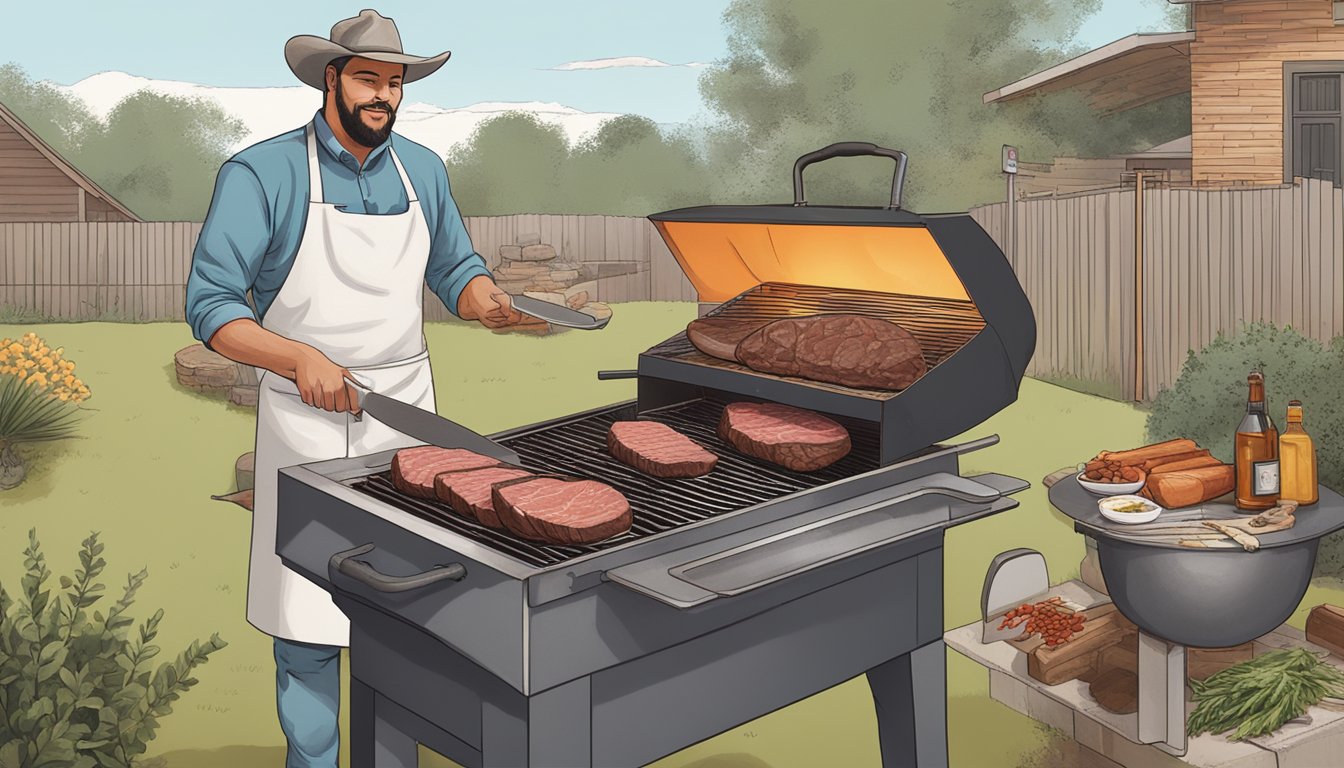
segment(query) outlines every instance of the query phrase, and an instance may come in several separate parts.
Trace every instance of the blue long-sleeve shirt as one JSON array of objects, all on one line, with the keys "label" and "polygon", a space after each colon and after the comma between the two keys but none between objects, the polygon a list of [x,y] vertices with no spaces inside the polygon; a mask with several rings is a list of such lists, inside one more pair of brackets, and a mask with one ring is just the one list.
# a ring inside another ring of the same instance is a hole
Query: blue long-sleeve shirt
[{"label": "blue long-sleeve shirt", "polygon": [[[248,147],[223,164],[218,175],[210,208],[195,247],[187,287],[185,314],[195,337],[206,344],[222,325],[242,317],[261,321],[291,270],[306,223],[309,182],[305,126]],[[358,160],[340,145],[320,112],[313,118],[324,201],[341,206],[348,212],[374,215],[405,213],[410,202],[387,147],[394,146],[422,206],[431,237],[425,282],[455,315],[460,292],[471,278],[490,274],[482,257],[474,250],[451,192],[444,164],[431,150],[395,134],[369,154],[361,170]],[[255,315],[245,296],[250,288],[256,307]]]}]

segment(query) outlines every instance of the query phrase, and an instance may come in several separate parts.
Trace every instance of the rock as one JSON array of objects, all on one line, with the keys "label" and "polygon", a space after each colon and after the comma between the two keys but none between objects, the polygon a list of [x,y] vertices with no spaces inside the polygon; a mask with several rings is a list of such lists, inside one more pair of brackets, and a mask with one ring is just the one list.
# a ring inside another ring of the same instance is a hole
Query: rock
[{"label": "rock", "polygon": [[511,294],[515,294],[523,292],[529,287],[529,281],[525,280],[496,279],[496,283],[497,287],[506,292]]},{"label": "rock", "polygon": [[520,246],[527,246],[536,245],[541,243],[541,237],[539,233],[532,232],[518,235],[515,242]]},{"label": "rock", "polygon": [[580,273],[576,270],[558,270],[551,271],[549,276],[551,280],[555,282],[571,284],[578,279]]},{"label": "rock", "polygon": [[241,491],[253,488],[255,479],[254,468],[254,462],[255,456],[254,452],[249,452],[242,455],[236,460],[235,467],[235,474],[237,489]]},{"label": "rock", "polygon": [[596,298],[597,294],[597,281],[587,281],[575,284],[564,290],[563,293],[567,301],[577,294],[582,293],[586,294],[585,301]]},{"label": "rock", "polygon": [[612,310],[606,303],[596,302],[589,302],[578,310],[592,316],[599,320],[608,318],[612,316]]},{"label": "rock", "polygon": [[524,295],[543,301],[559,305],[564,305],[566,301],[565,297],[560,293],[537,291],[524,291]]},{"label": "rock", "polygon": [[548,268],[542,264],[513,263],[497,270],[496,272],[507,279],[523,279],[528,278],[548,272]]},{"label": "rock", "polygon": [[259,396],[259,387],[254,385],[250,386],[246,385],[238,385],[230,388],[230,402],[239,406],[253,408],[257,407]]},{"label": "rock", "polygon": [[565,299],[565,303],[571,308],[578,309],[584,306],[588,301],[588,293],[585,291],[580,291],[569,296]]},{"label": "rock", "polygon": [[554,260],[557,256],[556,250],[552,245],[546,244],[534,244],[525,246],[521,250],[520,260],[533,262]]},{"label": "rock", "polygon": [[174,357],[177,380],[184,386],[199,390],[212,389],[227,389],[239,383],[239,375],[238,368],[234,361],[207,349],[203,344],[196,344],[179,350]]},{"label": "rock", "polygon": [[634,274],[640,271],[641,262],[635,261],[605,261],[601,262],[595,262],[590,265],[594,270],[596,277],[601,278],[611,277],[628,274]]},{"label": "rock", "polygon": [[503,245],[498,248],[498,254],[502,260],[506,261],[519,259],[521,255],[522,247],[518,245]]}]

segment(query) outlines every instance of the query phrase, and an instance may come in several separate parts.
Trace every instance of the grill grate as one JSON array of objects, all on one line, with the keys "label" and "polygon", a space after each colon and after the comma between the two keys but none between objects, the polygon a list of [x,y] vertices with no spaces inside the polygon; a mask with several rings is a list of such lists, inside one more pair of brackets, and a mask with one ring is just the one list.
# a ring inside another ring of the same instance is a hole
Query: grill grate
[{"label": "grill grate", "polygon": [[[971,301],[795,284],[763,283],[710,311],[709,316],[749,320],[771,320],[820,314],[850,313],[871,316],[897,323],[914,335],[921,345],[927,366],[930,370],[956,352],[984,328],[985,322]],[[779,379],[805,381],[808,385],[852,395],[887,400],[899,393],[889,391],[862,389],[760,373],[739,364],[706,355],[695,348],[683,332],[644,353],[652,356]]]},{"label": "grill grate", "polygon": [[620,407],[526,432],[500,441],[517,452],[525,469],[596,479],[615,487],[629,500],[633,515],[632,529],[626,533],[588,546],[551,546],[526,542],[455,515],[448,504],[409,497],[392,486],[389,470],[353,481],[350,487],[393,506],[436,523],[530,565],[544,567],[686,525],[878,468],[878,436],[872,423],[832,416],[849,430],[853,447],[848,456],[821,470],[809,473],[796,472],[742,455],[717,436],[716,427],[726,400],[703,399],[646,412],[640,418],[662,422],[691,438],[721,458],[709,474],[698,478],[666,479],[651,477],[613,458],[606,450],[606,435],[612,422],[636,418],[633,406]]}]

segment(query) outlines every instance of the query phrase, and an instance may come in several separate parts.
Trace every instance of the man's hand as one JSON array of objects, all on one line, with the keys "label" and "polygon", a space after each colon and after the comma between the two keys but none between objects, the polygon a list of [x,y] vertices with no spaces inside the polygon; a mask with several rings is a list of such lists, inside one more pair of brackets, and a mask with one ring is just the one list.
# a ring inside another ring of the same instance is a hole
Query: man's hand
[{"label": "man's hand", "polygon": [[470,280],[460,295],[458,305],[458,314],[462,319],[477,320],[489,328],[500,328],[518,324],[522,318],[521,314],[512,308],[510,296],[498,287],[489,276],[481,275]]},{"label": "man's hand", "polygon": [[331,412],[349,412],[355,414],[360,413],[358,394],[351,383],[352,377],[348,370],[334,363],[318,350],[305,345],[296,357],[294,364],[294,379],[303,401],[307,404]]}]

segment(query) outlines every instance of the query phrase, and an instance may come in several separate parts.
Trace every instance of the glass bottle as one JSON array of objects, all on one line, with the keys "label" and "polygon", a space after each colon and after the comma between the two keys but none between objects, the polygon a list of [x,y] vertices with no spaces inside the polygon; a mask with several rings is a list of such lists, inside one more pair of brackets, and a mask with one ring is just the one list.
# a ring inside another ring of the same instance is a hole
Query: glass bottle
[{"label": "glass bottle", "polygon": [[1280,449],[1281,482],[1280,499],[1295,501],[1302,505],[1313,504],[1318,500],[1317,468],[1313,441],[1304,429],[1301,402],[1294,400],[1289,402],[1287,413],[1287,428],[1279,439]]},{"label": "glass bottle", "polygon": [[1236,507],[1243,510],[1260,511],[1273,507],[1277,501],[1279,489],[1278,433],[1266,410],[1264,376],[1258,371],[1248,375],[1249,394],[1246,413],[1238,427],[1235,440]]}]

